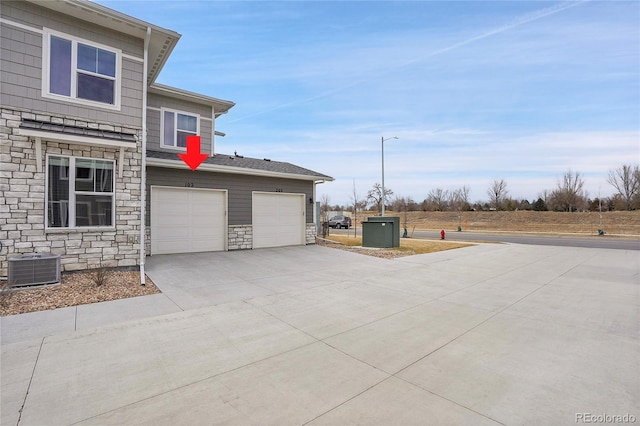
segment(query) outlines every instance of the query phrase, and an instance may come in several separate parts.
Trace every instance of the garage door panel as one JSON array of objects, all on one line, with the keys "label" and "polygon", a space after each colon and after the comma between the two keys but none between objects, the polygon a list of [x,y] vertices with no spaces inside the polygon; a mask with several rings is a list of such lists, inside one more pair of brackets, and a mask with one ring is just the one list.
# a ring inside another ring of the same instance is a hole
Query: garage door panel
[{"label": "garage door panel", "polygon": [[162,231],[161,235],[163,240],[174,241],[181,240],[185,239],[185,235],[189,235],[190,231],[189,227],[186,226],[166,225],[162,227]]},{"label": "garage door panel", "polygon": [[191,228],[195,228],[199,230],[200,231],[195,233],[196,236],[200,232],[206,232],[210,231],[211,220],[211,216],[192,216],[190,229]]},{"label": "garage door panel", "polygon": [[187,241],[182,240],[178,241],[161,241],[157,243],[156,247],[157,247],[153,254],[161,254],[182,253],[186,253],[190,252],[191,244]]},{"label": "garage door panel", "polygon": [[210,227],[200,227],[196,229],[192,228],[191,233],[191,240],[205,240],[215,238],[219,238],[223,236],[222,229],[213,229]]},{"label": "garage door panel", "polygon": [[253,193],[253,212],[253,248],[273,247],[305,244],[305,237],[304,194],[257,193]]},{"label": "garage door panel", "polygon": [[199,241],[194,239],[191,243],[189,248],[189,252],[201,252],[212,251],[210,248],[210,244],[208,240],[203,240]]},{"label": "garage door panel", "polygon": [[190,196],[182,190],[166,189],[165,187],[161,192],[157,193],[157,200],[162,203],[168,208],[178,208],[185,207],[189,200]]},{"label": "garage door panel", "polygon": [[226,191],[180,188],[172,188],[154,187],[152,191],[151,226],[151,236],[152,254],[186,253],[190,252],[217,251],[225,250],[226,234]]},{"label": "garage door panel", "polygon": [[163,214],[159,217],[174,216],[172,217],[179,216],[183,216],[189,213],[189,209],[188,200],[177,202],[171,200],[170,198],[166,200],[159,200],[163,208]]},{"label": "garage door panel", "polygon": [[189,227],[185,225],[180,225],[184,220],[184,218],[188,216],[188,212],[180,214],[171,214],[171,212],[165,212],[161,217],[157,218],[156,222],[159,226],[174,228],[172,227],[187,228]]}]

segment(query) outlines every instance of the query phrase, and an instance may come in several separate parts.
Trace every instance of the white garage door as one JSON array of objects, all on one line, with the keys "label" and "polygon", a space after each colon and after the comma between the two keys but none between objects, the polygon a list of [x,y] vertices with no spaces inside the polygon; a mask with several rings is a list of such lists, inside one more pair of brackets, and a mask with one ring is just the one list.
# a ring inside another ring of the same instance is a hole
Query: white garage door
[{"label": "white garage door", "polygon": [[183,253],[225,250],[225,246],[227,230],[226,222],[226,191],[202,189],[158,187],[152,186],[151,191],[151,254]]},{"label": "white garage door", "polygon": [[253,192],[252,209],[253,248],[275,247],[293,245],[305,245],[305,194],[270,193]]}]

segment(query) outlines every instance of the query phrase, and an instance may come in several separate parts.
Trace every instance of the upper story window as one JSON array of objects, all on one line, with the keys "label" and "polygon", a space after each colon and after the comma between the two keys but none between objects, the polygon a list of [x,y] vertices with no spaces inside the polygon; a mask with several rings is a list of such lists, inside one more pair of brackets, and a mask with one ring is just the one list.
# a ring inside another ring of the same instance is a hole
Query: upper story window
[{"label": "upper story window", "polygon": [[121,51],[59,33],[44,31],[43,74],[43,96],[47,97],[62,98],[68,101],[90,105],[96,105],[113,109],[120,109],[120,75]]},{"label": "upper story window", "polygon": [[161,134],[163,147],[173,147],[182,148],[186,147],[186,138],[190,135],[199,135],[199,122],[198,115],[175,111],[162,109],[162,130]]}]

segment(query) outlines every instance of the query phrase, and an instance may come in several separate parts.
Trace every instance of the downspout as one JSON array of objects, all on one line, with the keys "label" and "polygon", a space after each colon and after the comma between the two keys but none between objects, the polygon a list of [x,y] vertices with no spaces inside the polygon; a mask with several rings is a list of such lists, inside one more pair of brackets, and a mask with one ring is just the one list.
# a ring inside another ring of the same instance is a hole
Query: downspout
[{"label": "downspout", "polygon": [[211,147],[210,156],[213,157],[215,156],[215,118],[216,120],[215,108],[216,107],[212,106],[212,124]]},{"label": "downspout", "polygon": [[148,53],[151,34],[151,27],[147,27],[144,45],[143,70],[142,105],[142,144],[141,167],[141,191],[140,226],[139,248],[140,256],[139,265],[140,263],[140,282],[143,287],[146,283],[146,279],[144,267],[145,265],[145,244],[146,222],[146,157],[147,135],[147,103],[148,75]]}]

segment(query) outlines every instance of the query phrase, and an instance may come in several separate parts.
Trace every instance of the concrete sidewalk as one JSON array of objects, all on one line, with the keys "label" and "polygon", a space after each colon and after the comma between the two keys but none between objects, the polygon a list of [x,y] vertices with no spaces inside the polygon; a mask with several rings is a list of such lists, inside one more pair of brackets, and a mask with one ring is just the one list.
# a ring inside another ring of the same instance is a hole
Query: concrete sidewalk
[{"label": "concrete sidewalk", "polygon": [[[426,424],[574,424],[586,415],[632,416],[640,422],[640,259],[635,251],[508,245],[480,245],[468,248],[391,260],[379,259],[317,246],[150,258],[148,273],[164,294],[146,297],[126,307],[98,303],[93,312],[76,309],[74,326],[51,317],[36,324],[24,315],[2,321],[1,396],[1,424],[12,424]],[[148,317],[95,328],[120,316]]]}]

